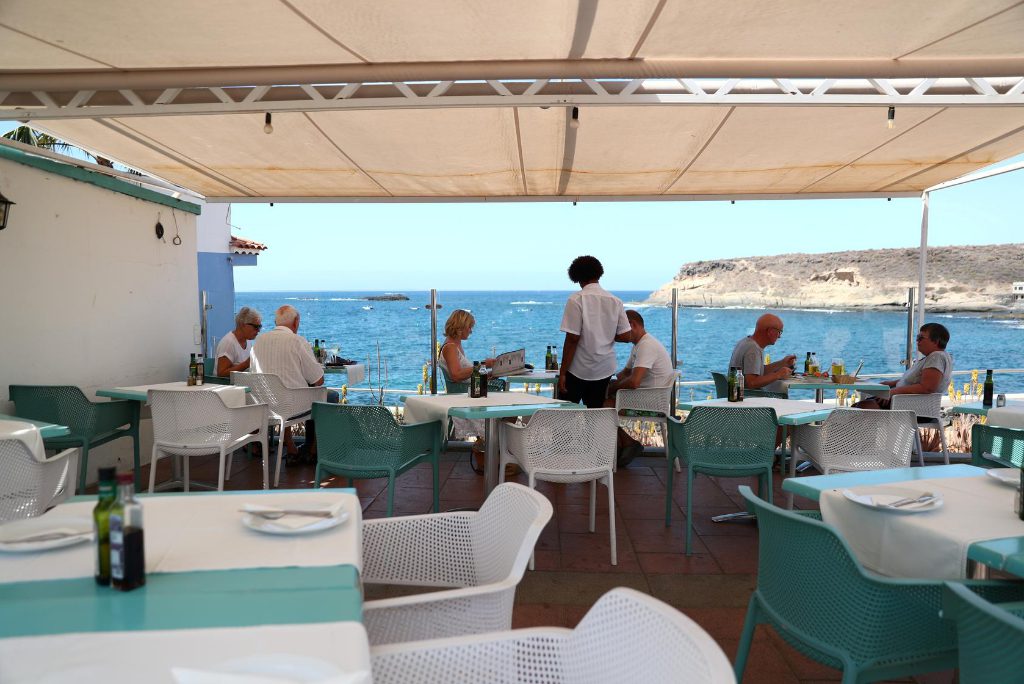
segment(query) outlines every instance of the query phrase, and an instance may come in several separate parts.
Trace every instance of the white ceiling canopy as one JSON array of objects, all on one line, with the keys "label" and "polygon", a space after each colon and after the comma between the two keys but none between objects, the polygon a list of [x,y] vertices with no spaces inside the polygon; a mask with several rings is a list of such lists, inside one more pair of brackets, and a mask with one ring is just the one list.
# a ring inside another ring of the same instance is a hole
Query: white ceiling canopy
[{"label": "white ceiling canopy", "polygon": [[[414,201],[767,198],[919,195],[923,189],[1024,152],[1024,3],[1020,0],[792,1],[723,3],[706,0],[397,0],[345,4],[326,0],[177,0],[141,4],[128,0],[5,0],[0,5],[0,116],[31,122],[59,137],[214,199],[228,201]],[[272,133],[263,132],[270,112]]]}]

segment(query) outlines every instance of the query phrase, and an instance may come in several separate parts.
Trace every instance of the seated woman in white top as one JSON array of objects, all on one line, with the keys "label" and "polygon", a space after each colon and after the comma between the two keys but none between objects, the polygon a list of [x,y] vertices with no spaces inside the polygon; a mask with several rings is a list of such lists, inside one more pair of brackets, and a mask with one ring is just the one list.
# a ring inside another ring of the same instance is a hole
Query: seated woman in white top
[{"label": "seated woman in white top", "polygon": [[[468,382],[473,370],[473,364],[466,356],[462,343],[472,332],[476,320],[468,311],[457,309],[447,319],[444,330],[446,337],[438,355],[438,365],[444,370],[447,380],[454,382]],[[465,439],[472,436],[478,437],[473,446],[475,463],[474,470],[482,474],[484,446],[483,438],[484,432],[484,420],[452,418],[452,436],[458,439]],[[491,365],[495,361],[492,357],[483,360],[483,365]]]},{"label": "seated woman in white top", "polygon": [[235,318],[236,328],[224,336],[218,344],[216,351],[216,375],[224,377],[235,371],[248,371],[250,364],[251,341],[255,339],[261,328],[261,315],[257,310],[242,306]]},{"label": "seated woman in white top", "polygon": [[916,339],[918,350],[923,356],[910,367],[899,380],[881,383],[891,387],[890,398],[872,397],[859,402],[853,406],[857,408],[878,409],[889,409],[891,397],[898,394],[933,394],[943,392],[949,383],[953,369],[953,359],[946,349],[950,336],[948,329],[943,325],[936,323],[927,323],[920,328]]}]

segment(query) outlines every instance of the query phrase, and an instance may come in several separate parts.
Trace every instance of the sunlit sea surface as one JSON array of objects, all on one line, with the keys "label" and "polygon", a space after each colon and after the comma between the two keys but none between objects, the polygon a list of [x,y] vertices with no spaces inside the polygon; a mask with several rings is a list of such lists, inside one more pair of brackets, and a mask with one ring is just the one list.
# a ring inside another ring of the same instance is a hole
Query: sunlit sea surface
[{"label": "sunlit sea surface", "polygon": [[[262,312],[266,330],[272,325],[273,311],[282,304],[291,304],[301,312],[300,334],[310,340],[321,338],[341,356],[369,363],[375,384],[379,344],[382,369],[387,366],[387,388],[415,391],[431,351],[429,293],[409,291],[409,301],[365,301],[366,296],[385,294],[381,292],[237,292],[236,307],[251,306]],[[464,344],[471,359],[525,347],[528,362],[543,366],[546,344],[561,346],[563,335],[559,330],[563,308],[570,291],[446,291],[439,294],[438,338],[443,339],[444,320],[456,307],[470,310],[476,319],[475,331]],[[850,373],[862,359],[865,373],[899,373],[905,346],[907,316],[901,312],[796,311],[780,311],[786,327],[782,339],[768,351],[774,360],[792,352],[802,360],[807,351],[814,351],[824,365],[834,357],[843,358]],[[680,308],[678,353],[683,381],[710,380],[709,370],[724,370],[735,342],[752,331],[759,309]],[[951,332],[950,350],[958,370],[1024,367],[1024,321],[991,319],[972,315],[934,315],[927,320],[943,323]],[[628,307],[641,311],[647,327],[671,352],[671,310],[667,307],[642,305],[650,291],[615,291]],[[1024,392],[1024,375],[996,374],[996,392]],[[625,364],[631,345],[617,344],[619,367]],[[345,375],[327,375],[328,385],[342,385]],[[970,377],[954,376],[960,388]],[[394,403],[399,395],[392,395],[387,403]]]}]

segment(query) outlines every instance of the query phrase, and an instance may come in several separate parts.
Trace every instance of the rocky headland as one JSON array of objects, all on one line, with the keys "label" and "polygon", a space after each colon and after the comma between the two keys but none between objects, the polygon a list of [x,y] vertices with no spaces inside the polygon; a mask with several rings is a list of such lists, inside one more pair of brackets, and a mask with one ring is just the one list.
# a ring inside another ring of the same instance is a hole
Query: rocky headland
[{"label": "rocky headland", "polygon": [[390,294],[368,296],[364,298],[367,301],[408,301],[409,297],[404,294],[398,293],[388,293]]},{"label": "rocky headland", "polygon": [[[679,289],[679,305],[725,307],[873,310],[904,308],[909,287],[918,286],[918,249],[882,249],[811,254],[802,253],[693,262],[683,265],[674,279],[650,295],[648,302],[662,304],[671,302],[671,289]],[[976,246],[933,247],[928,249],[926,308],[936,312],[1013,312],[1012,282],[1024,280],[1024,243]]]}]

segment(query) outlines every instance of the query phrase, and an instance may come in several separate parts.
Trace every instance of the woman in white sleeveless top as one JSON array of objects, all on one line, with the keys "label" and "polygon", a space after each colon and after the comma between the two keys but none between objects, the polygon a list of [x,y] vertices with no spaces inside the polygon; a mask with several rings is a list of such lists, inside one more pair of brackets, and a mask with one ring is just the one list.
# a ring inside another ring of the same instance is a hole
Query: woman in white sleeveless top
[{"label": "woman in white sleeveless top", "polygon": [[[444,330],[446,337],[439,351],[437,364],[446,372],[446,377],[455,382],[468,382],[473,370],[473,365],[466,355],[461,343],[471,335],[476,320],[468,311],[457,309],[447,319]],[[457,439],[478,438],[473,446],[474,458],[482,464],[484,448],[483,436],[485,424],[483,420],[475,419],[452,418],[453,424],[452,437]],[[483,359],[483,365],[493,365],[494,358]]]}]

